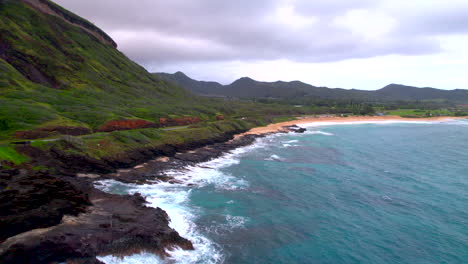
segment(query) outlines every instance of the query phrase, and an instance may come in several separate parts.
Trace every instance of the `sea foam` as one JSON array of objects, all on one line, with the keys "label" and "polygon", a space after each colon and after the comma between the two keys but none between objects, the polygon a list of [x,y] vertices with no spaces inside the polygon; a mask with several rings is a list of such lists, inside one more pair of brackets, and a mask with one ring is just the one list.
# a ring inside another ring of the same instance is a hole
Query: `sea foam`
[{"label": "sea foam", "polygon": [[325,121],[321,122],[321,121],[317,122],[298,124],[298,126],[305,128],[317,127],[324,126],[348,125],[374,124],[381,125],[388,125],[401,123],[404,124],[427,124],[446,123],[454,121],[459,121],[450,119],[449,120],[437,121],[420,121],[414,120],[416,121],[400,120],[387,120],[381,121],[377,120],[371,121],[349,121],[341,122]]},{"label": "sea foam", "polygon": [[306,134],[321,135],[329,136],[333,136],[335,134],[331,133],[322,131],[308,131],[304,133]]},{"label": "sea foam", "polygon": [[[189,205],[189,199],[193,188],[200,188],[212,184],[216,189],[231,190],[246,189],[250,184],[244,179],[234,177],[221,171],[221,169],[240,163],[240,156],[252,150],[268,146],[268,143],[277,135],[271,135],[264,138],[257,139],[252,145],[236,149],[218,158],[179,170],[169,170],[166,174],[177,179],[179,183],[172,184],[164,182],[140,185],[134,184],[127,184],[113,180],[105,180],[97,182],[96,187],[104,191],[112,193],[141,193],[151,207],[158,207],[166,211],[170,218],[170,227],[176,230],[181,236],[191,240],[194,245],[195,251],[187,251],[179,249],[168,251],[171,256],[163,260],[157,256],[146,252],[122,258],[110,256],[98,257],[99,260],[107,264],[176,263],[222,263],[224,259],[221,247],[203,235],[197,227],[195,221],[201,213]],[[226,215],[226,223],[214,228],[230,231],[243,226],[248,221],[245,217]]]}]

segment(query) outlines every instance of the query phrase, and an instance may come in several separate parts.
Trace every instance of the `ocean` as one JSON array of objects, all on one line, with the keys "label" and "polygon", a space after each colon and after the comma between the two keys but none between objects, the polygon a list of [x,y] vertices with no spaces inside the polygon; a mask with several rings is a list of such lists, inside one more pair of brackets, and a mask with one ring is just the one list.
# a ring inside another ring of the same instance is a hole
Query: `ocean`
[{"label": "ocean", "polygon": [[377,122],[326,123],[303,125],[308,131],[303,134],[277,134],[258,139],[253,145],[237,149],[217,159],[182,170],[167,172],[185,183],[181,184],[164,183],[140,185],[125,184],[114,181],[103,181],[100,188],[113,193],[141,193],[151,206],[165,209],[171,218],[171,226],[194,243],[195,251],[172,250],[170,257],[163,260],[146,252],[121,259],[109,256],[99,258],[107,264],[180,263],[265,263],[369,264],[464,264],[468,263],[468,120],[455,120],[446,122]]}]

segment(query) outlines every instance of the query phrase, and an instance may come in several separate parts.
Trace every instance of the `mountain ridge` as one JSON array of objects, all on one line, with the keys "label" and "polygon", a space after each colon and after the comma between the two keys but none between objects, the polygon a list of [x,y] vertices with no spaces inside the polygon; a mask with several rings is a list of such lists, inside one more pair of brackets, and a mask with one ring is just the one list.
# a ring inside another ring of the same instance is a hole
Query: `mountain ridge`
[{"label": "mountain ridge", "polygon": [[209,95],[224,96],[244,98],[268,98],[287,99],[301,97],[316,97],[322,99],[357,99],[371,101],[410,100],[446,100],[458,102],[468,102],[468,90],[460,89],[446,90],[429,87],[417,87],[398,84],[393,83],[379,89],[373,91],[367,90],[320,87],[316,86],[297,80],[288,82],[284,81],[267,82],[257,81],[249,77],[243,77],[238,79],[227,85],[223,85],[217,82],[207,81],[198,81],[179,71],[173,74],[167,73],[153,73],[163,79],[174,83],[190,91],[200,95]]},{"label": "mountain ridge", "polygon": [[75,26],[79,27],[96,38],[103,43],[113,46],[115,48],[117,48],[117,43],[106,33],[92,23],[85,19],[74,14],[54,3],[48,0],[19,0],[33,7],[37,10],[45,14],[52,15],[61,18],[65,21]]}]

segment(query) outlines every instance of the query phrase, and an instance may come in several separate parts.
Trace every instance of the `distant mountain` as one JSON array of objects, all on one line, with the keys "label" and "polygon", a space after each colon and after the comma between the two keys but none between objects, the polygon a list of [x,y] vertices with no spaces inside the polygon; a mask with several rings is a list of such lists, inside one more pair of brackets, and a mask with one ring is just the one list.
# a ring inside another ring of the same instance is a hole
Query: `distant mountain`
[{"label": "distant mountain", "polygon": [[157,75],[166,80],[174,83],[183,88],[192,92],[196,94],[203,95],[208,96],[206,95],[216,96],[223,95],[224,92],[219,92],[224,89],[223,85],[216,82],[197,81],[190,78],[180,71],[173,74],[163,73],[158,73]]},{"label": "distant mountain", "polygon": [[216,82],[197,81],[180,72],[173,73],[175,74],[163,73],[155,73],[163,79],[174,83],[196,94],[207,96],[225,96],[243,98],[271,98],[286,99],[306,97],[310,97],[324,99],[351,99],[371,101],[419,100],[448,100],[454,102],[468,102],[468,90],[457,89],[455,90],[444,90],[432,88],[421,88],[396,84],[391,84],[381,89],[374,91],[321,87],[315,86],[298,81],[285,82],[281,81],[273,82],[260,82],[247,77],[241,78],[228,85],[223,85]]},{"label": "distant mountain", "polygon": [[376,93],[383,97],[388,98],[399,100],[429,100],[444,99],[452,101],[460,101],[464,102],[468,101],[468,90],[459,89],[451,90],[445,90],[427,87],[423,88],[408,86],[397,84],[390,84],[381,89],[377,90]]}]

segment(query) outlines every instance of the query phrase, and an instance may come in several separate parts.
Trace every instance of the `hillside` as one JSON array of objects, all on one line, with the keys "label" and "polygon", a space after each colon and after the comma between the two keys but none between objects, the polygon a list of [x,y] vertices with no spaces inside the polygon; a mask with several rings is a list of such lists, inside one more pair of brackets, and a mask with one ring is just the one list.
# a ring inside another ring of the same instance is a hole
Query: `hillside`
[{"label": "hillside", "polygon": [[[108,174],[123,168],[130,168],[159,156],[173,157],[178,153],[215,143],[226,142],[235,134],[243,132],[254,126],[263,124],[261,118],[243,119],[228,116],[254,109],[251,102],[241,103],[198,97],[149,73],[116,49],[117,45],[108,35],[88,21],[47,0],[0,0],[0,263],[101,263],[95,256],[110,255],[124,256],[147,251],[166,258],[168,248],[193,249],[193,244],[170,227],[168,214],[161,209],[146,206],[146,200],[139,194],[130,195],[110,194],[96,189],[95,181],[107,179],[124,180]],[[132,182],[167,179],[155,177],[154,170],[145,177],[135,177]],[[275,106],[264,106],[263,111],[270,112]],[[180,164],[183,158],[178,157],[174,163]],[[179,126],[175,128],[163,129],[168,126]]]},{"label": "hillside", "polygon": [[213,118],[219,111],[214,104],[196,96],[149,73],[142,67],[130,60],[122,53],[116,49],[116,44],[109,36],[89,22],[67,11],[47,0],[1,0],[0,5],[0,139],[10,138],[15,131],[62,126],[95,129],[112,120],[129,119],[136,118],[156,122],[162,117],[177,116],[198,116],[204,119]]},{"label": "hillside", "polygon": [[468,103],[468,90],[456,89],[458,90],[446,90],[431,88],[422,88],[393,84],[387,86],[381,89],[375,91],[371,91],[351,89],[351,90],[336,88],[318,87],[298,81],[286,82],[281,81],[273,82],[259,82],[247,77],[241,78],[228,85],[224,85],[214,82],[207,82],[194,80],[180,72],[172,74],[164,73],[156,73],[155,75],[174,83],[192,92],[200,95],[223,96],[246,98],[266,98],[291,99],[305,97],[324,99],[342,100],[351,99],[367,101],[427,100],[446,100],[459,103]]}]

